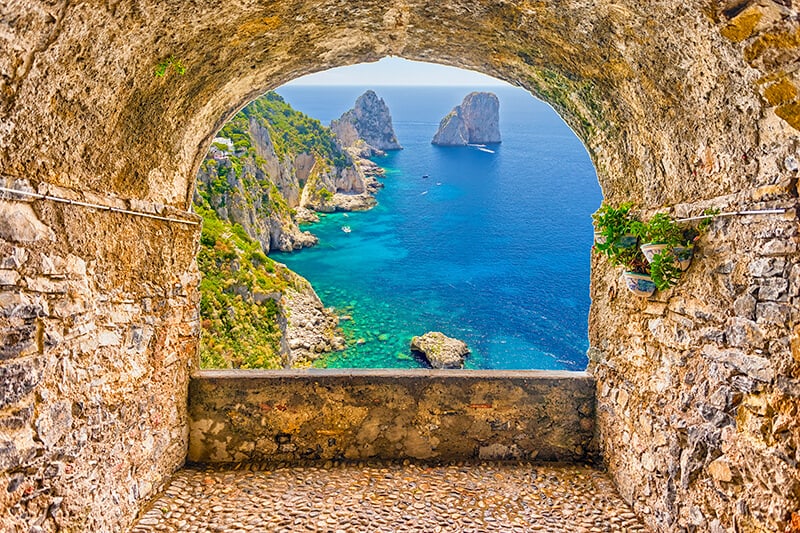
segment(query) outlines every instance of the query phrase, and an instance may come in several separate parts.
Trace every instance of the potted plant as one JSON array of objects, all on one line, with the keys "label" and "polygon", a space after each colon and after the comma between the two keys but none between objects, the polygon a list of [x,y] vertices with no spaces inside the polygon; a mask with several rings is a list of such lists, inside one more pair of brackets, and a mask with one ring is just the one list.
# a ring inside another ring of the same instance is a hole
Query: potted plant
[{"label": "potted plant", "polygon": [[638,245],[638,237],[635,230],[642,223],[631,214],[633,203],[627,202],[615,208],[608,204],[603,203],[598,211],[592,215],[595,227],[595,249],[608,257],[612,265],[625,267],[621,278],[626,287],[636,295],[646,297],[652,295],[656,287],[648,272],[648,265]]},{"label": "potted plant", "polygon": [[592,215],[595,229],[595,246],[597,250],[605,255],[616,265],[623,264],[626,257],[631,255],[631,249],[635,249],[638,243],[638,237],[633,231],[635,221],[630,212],[633,206],[629,201],[615,208],[604,202],[598,211]]},{"label": "potted plant", "polygon": [[656,213],[646,224],[638,221],[634,223],[632,230],[642,241],[641,249],[648,262],[652,263],[655,256],[663,253],[665,256],[658,265],[665,265],[667,257],[678,262],[679,270],[686,270],[689,266],[693,254],[692,233],[679,227],[670,215],[663,213]]}]

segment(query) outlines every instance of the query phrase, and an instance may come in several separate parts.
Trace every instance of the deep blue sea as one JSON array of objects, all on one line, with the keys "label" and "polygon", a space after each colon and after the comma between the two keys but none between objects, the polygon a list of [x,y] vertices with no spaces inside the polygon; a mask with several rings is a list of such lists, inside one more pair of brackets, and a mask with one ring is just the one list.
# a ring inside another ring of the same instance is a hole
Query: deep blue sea
[{"label": "deep blue sea", "polygon": [[[439,147],[429,144],[441,119],[475,87],[373,87],[390,108],[397,137],[405,149],[375,160],[386,169],[385,188],[377,194],[378,206],[367,212],[330,214],[308,228],[320,238],[319,246],[293,253],[271,255],[310,280],[325,305],[353,318],[341,323],[351,347],[328,358],[322,366],[408,368],[423,366],[409,354],[410,337],[434,330],[466,341],[473,352],[466,367],[486,369],[584,369],[586,365],[590,248],[592,244],[591,214],[602,200],[594,169],[584,147],[553,110],[522,89],[491,87],[500,99],[502,145],[489,145],[491,153],[472,147]],[[277,90],[293,107],[328,124],[352,106],[356,98],[370,87],[330,87],[286,86]]]}]

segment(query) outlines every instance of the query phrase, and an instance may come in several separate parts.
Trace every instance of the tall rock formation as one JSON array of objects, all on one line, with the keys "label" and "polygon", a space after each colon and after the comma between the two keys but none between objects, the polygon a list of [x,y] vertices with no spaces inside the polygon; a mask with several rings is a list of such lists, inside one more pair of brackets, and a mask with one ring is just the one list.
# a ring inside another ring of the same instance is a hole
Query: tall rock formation
[{"label": "tall rock formation", "polygon": [[339,147],[330,131],[317,121],[293,109],[276,93],[270,92],[250,104],[225,125],[214,142],[198,174],[195,195],[195,204],[206,203],[222,219],[242,226],[248,236],[260,242],[265,254],[273,250],[289,251],[316,244],[317,239],[309,233],[300,231],[296,223],[314,215],[308,211],[328,212],[367,209],[375,204],[374,193],[380,186],[368,168],[362,169],[348,152]]},{"label": "tall rock formation", "polygon": [[[398,141],[393,128],[391,114],[383,99],[379,98],[374,91],[368,90],[357,99],[353,108],[346,112],[337,120],[332,121],[330,128],[336,136],[341,147],[356,147],[363,155],[373,155],[388,150],[401,150],[402,147]],[[361,139],[367,146],[359,143]]]},{"label": "tall rock formation", "polygon": [[441,120],[439,128],[432,141],[433,145],[450,146],[463,146],[469,144],[493,144],[502,142],[499,127],[499,101],[495,93],[485,92],[472,92],[465,97],[461,105],[457,106]]}]

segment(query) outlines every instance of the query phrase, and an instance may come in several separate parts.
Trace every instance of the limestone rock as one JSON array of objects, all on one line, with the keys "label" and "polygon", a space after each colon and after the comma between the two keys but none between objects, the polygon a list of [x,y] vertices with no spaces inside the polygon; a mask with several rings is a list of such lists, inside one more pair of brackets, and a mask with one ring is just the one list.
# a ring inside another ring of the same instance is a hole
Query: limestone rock
[{"label": "limestone rock", "polygon": [[324,307],[321,301],[309,283],[297,275],[298,280],[294,283],[298,290],[292,289],[285,292],[279,303],[283,310],[282,314],[287,317],[284,337],[288,345],[288,366],[295,368],[307,367],[315,360],[323,357],[325,353],[344,348],[344,340],[341,336],[338,327],[338,317],[332,310]]},{"label": "limestone rock", "polygon": [[439,129],[432,140],[432,144],[446,146],[463,146],[469,144],[494,144],[502,142],[499,127],[499,100],[494,93],[486,92],[472,92],[465,97],[461,105],[455,107],[440,123]]},{"label": "limestone rock", "polygon": [[470,351],[466,343],[457,339],[451,338],[446,336],[440,332],[429,332],[421,336],[416,336],[412,338],[410,346],[412,351],[421,353],[433,368],[442,369],[448,369],[463,368],[465,358],[469,355]]},{"label": "limestone rock", "polygon": [[45,239],[48,240],[54,240],[54,235],[52,230],[40,221],[32,209],[28,204],[19,202],[2,202],[0,205],[0,238],[14,242],[34,242]]},{"label": "limestone rock", "polygon": [[389,150],[399,150],[403,148],[398,141],[393,128],[391,115],[387,105],[374,91],[368,90],[357,99],[353,108],[345,113],[337,120],[332,121],[330,128],[336,135],[343,147],[355,145],[359,139],[363,139],[372,148],[380,151]]}]

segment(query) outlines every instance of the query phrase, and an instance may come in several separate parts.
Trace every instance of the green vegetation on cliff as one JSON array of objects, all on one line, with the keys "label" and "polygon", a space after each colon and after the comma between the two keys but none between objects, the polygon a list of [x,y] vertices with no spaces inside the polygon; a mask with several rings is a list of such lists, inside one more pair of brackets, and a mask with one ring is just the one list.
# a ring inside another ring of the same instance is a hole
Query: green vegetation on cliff
[{"label": "green vegetation on cliff", "polygon": [[200,287],[201,299],[202,334],[200,355],[202,368],[281,368],[284,363],[281,347],[282,332],[280,325],[282,319],[278,301],[287,288],[297,288],[298,277],[288,269],[268,258],[261,250],[260,244],[247,236],[242,227],[222,220],[206,205],[195,205],[196,212],[204,218],[198,265],[203,276]]},{"label": "green vegetation on cliff", "polygon": [[331,162],[338,168],[346,166],[349,162],[347,157],[337,145],[331,132],[316,119],[310,117],[294,109],[275,92],[269,92],[248,105],[224,126],[218,135],[232,140],[237,154],[256,155],[250,135],[249,124],[250,120],[254,120],[268,129],[277,156],[282,160],[303,153],[309,153]]},{"label": "green vegetation on cliff", "polygon": [[349,163],[348,158],[336,144],[334,137],[328,128],[322,125],[320,121],[293,109],[281,96],[274,92],[269,92],[250,104],[236,117],[243,115],[248,118],[254,118],[268,128],[277,155],[283,160],[288,154],[311,153],[333,163],[336,167],[341,168]]}]

